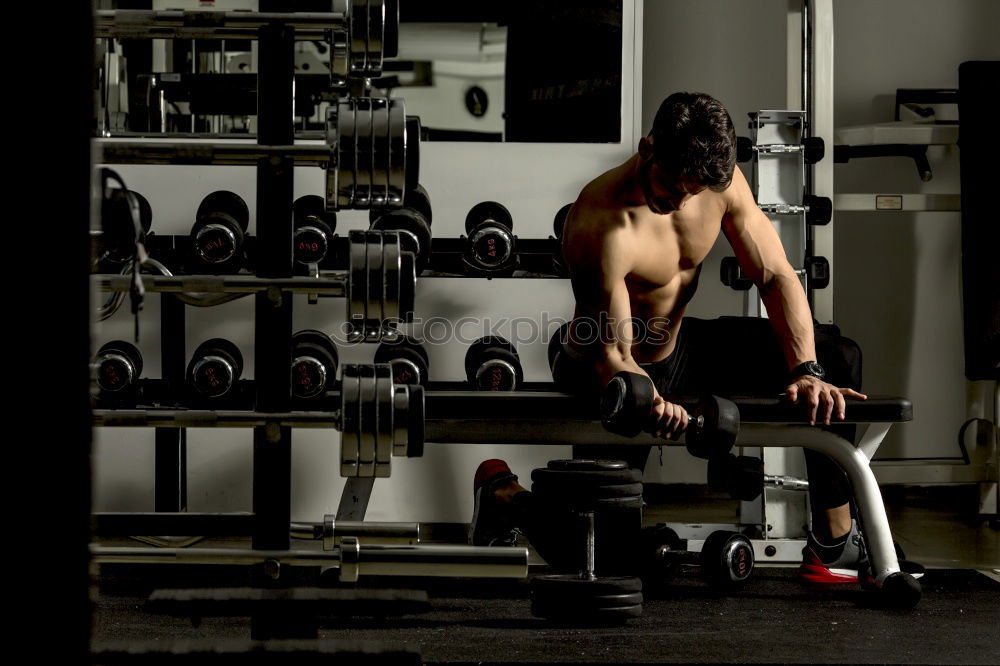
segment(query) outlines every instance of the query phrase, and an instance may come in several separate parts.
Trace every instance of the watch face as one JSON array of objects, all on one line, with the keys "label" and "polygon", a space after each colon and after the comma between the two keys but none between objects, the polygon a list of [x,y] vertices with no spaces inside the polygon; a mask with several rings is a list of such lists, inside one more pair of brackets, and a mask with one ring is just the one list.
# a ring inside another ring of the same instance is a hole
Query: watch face
[{"label": "watch face", "polygon": [[816,362],[807,362],[806,367],[807,371],[819,378],[823,378],[825,376],[825,372],[821,365]]}]

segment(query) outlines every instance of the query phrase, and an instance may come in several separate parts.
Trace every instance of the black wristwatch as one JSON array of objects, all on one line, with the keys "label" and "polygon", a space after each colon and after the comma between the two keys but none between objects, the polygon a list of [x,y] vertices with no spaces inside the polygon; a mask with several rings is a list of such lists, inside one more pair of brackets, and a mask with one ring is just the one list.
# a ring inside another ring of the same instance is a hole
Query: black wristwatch
[{"label": "black wristwatch", "polygon": [[807,361],[793,368],[790,373],[790,378],[792,382],[800,377],[808,375],[823,380],[826,374],[824,369],[817,361]]}]

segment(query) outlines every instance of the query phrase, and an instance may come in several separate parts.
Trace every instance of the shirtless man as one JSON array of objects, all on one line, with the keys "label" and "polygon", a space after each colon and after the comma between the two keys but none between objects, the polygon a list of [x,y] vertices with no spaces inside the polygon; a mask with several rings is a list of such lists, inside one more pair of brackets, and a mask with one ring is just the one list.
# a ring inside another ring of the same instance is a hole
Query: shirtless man
[{"label": "shirtless man", "polygon": [[[568,390],[599,390],[620,370],[650,375],[658,391],[646,430],[662,438],[679,439],[689,422],[684,408],[669,401],[670,394],[785,393],[790,400],[803,405],[811,425],[844,419],[845,398],[866,399],[860,392],[828,383],[817,353],[814,325],[806,295],[770,220],[758,207],[744,175],[735,167],[736,139],[730,115],[719,102],[704,94],[676,93],[663,101],[648,136],[641,138],[636,155],[587,184],[568,214],[563,233],[563,252],[571,277],[576,303],[574,319],[553,365],[554,380]],[[813,512],[813,530],[804,553],[803,575],[817,582],[854,581],[863,552],[849,506],[850,488],[842,471],[823,455],[807,450]],[[701,320],[683,316],[695,291],[702,265],[721,231],[729,241],[743,270],[757,287],[768,312],[768,319]],[[510,516],[509,505],[527,507],[528,496],[504,462],[485,461],[476,475],[476,511],[473,521],[473,543],[493,542],[511,524],[531,522],[525,510]],[[636,447],[575,448],[574,456],[627,459],[633,467],[644,468],[648,450]],[[527,537],[538,548],[529,529]]]}]

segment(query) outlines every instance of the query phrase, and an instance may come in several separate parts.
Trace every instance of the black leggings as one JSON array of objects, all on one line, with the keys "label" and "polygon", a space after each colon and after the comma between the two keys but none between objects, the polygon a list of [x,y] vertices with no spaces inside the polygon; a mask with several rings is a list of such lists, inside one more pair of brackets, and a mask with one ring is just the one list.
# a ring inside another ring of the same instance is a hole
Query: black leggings
[{"label": "black leggings", "polygon": [[[654,381],[657,389],[665,398],[692,397],[707,393],[723,396],[778,396],[788,386],[787,365],[781,346],[767,319],[746,317],[722,317],[710,320],[686,317],[681,322],[675,348],[669,357],[659,362],[640,365]],[[839,387],[861,390],[861,352],[856,342],[841,336],[836,326],[817,325],[814,330],[818,360],[828,373],[825,380]],[[810,503],[814,514],[849,502],[851,491],[845,472],[824,454],[804,449],[810,483]],[[592,367],[573,359],[569,354],[559,353],[553,368],[554,381],[564,390],[577,393],[581,386],[592,387],[596,384]],[[574,457],[624,459],[633,467],[643,470],[650,451],[646,447],[574,446]],[[855,426],[851,425],[819,426],[854,442]]]}]

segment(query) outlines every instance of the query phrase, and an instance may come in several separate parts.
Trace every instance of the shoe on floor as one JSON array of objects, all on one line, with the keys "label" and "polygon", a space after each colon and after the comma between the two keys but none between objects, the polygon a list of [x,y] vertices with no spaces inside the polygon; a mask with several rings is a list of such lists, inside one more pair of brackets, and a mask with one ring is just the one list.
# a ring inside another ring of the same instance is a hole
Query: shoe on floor
[{"label": "shoe on floor", "polygon": [[[803,561],[800,567],[800,576],[808,582],[824,584],[857,583],[860,570],[869,580],[871,578],[865,541],[858,527],[856,520],[852,520],[851,531],[831,545],[821,544],[811,532],[808,536],[807,543],[803,550]],[[923,576],[924,567],[914,562],[908,561],[898,543],[893,542],[901,571],[919,578]]]},{"label": "shoe on floor", "polygon": [[517,479],[505,461],[497,459],[483,461],[477,470],[474,481],[474,509],[469,532],[469,543],[476,546],[512,546],[516,544],[518,531],[511,521],[503,503],[496,499],[495,493],[498,488]]}]

